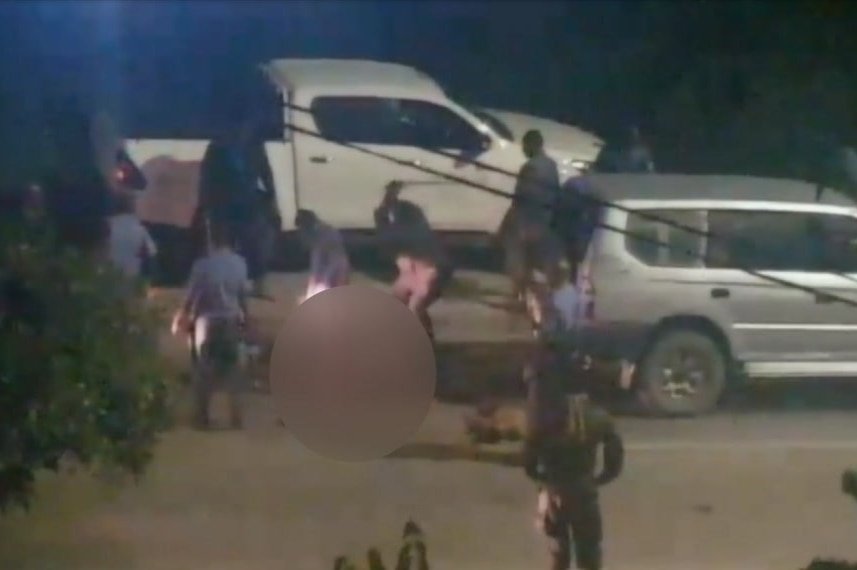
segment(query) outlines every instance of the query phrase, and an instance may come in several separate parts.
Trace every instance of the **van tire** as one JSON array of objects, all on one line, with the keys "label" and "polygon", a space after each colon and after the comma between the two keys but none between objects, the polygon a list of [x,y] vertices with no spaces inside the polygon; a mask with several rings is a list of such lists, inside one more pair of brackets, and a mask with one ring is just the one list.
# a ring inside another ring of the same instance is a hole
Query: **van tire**
[{"label": "van tire", "polygon": [[[700,415],[714,410],[723,394],[727,381],[727,364],[725,355],[715,340],[705,333],[687,328],[666,330],[655,338],[643,357],[637,369],[636,390],[638,401],[649,415],[678,417]],[[671,390],[667,389],[666,368],[683,353],[690,353],[693,357],[693,368],[681,370],[680,376]],[[677,397],[676,392],[684,393],[683,397]]]}]

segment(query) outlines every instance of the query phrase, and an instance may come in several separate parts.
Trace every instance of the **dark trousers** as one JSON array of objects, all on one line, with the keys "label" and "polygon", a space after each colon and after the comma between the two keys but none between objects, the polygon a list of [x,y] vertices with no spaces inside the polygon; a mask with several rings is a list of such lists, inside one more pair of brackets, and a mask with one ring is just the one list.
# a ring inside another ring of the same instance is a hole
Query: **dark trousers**
[{"label": "dark trousers", "polygon": [[597,491],[579,492],[567,492],[563,494],[560,507],[545,527],[550,549],[552,570],[570,570],[572,559],[572,547],[574,551],[574,560],[579,570],[600,570],[602,566],[602,552],[601,547],[603,532],[599,500]]},{"label": "dark trousers", "polygon": [[224,389],[229,396],[230,422],[233,427],[240,427],[243,422],[241,399],[242,385],[239,351],[241,333],[237,319],[213,317],[200,317],[194,321],[191,331],[191,351],[193,374],[194,398],[194,420],[199,427],[207,427],[210,421],[209,410],[213,392],[219,388]]},{"label": "dark trousers", "polygon": [[268,271],[273,243],[275,238],[272,225],[266,217],[260,214],[254,216],[250,219],[242,222],[236,230],[238,249],[247,262],[250,280],[258,281],[264,278]]}]

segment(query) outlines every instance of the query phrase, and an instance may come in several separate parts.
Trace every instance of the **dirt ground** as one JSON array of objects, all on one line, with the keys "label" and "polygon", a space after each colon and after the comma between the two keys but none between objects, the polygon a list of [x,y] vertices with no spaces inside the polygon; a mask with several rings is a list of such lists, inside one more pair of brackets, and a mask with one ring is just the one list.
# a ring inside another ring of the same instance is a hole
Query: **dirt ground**
[{"label": "dirt ground", "polygon": [[[370,463],[346,464],[323,460],[305,450],[277,425],[274,405],[262,394],[249,400],[249,423],[243,432],[217,431],[202,433],[182,428],[164,436],[151,469],[139,483],[112,486],[84,474],[45,477],[39,484],[39,499],[29,513],[12,513],[0,518],[0,568],[23,570],[235,570],[329,570],[337,554],[359,555],[372,545],[381,548],[388,562],[394,554],[402,524],[411,517],[425,528],[433,569],[497,570],[547,567],[544,546],[533,526],[534,489],[514,463],[514,447],[492,448],[477,454],[463,442],[461,405],[437,404],[412,442],[388,458]],[[723,414],[686,423],[623,420],[620,426],[629,439],[625,476],[603,492],[607,567],[637,569],[798,569],[816,555],[857,558],[857,507],[838,491],[841,469],[857,465],[857,413],[805,415],[751,411],[734,417]],[[473,373],[508,369],[509,349],[473,360]],[[164,337],[164,351],[180,366],[185,355],[182,344]],[[175,293],[158,296],[158,303],[174,304]]]},{"label": "dirt ground", "polygon": [[[140,570],[329,569],[336,554],[360,555],[370,546],[380,547],[388,559],[394,555],[402,522],[412,517],[426,529],[433,568],[486,570],[545,567],[545,552],[533,526],[534,491],[519,469],[502,464],[511,454],[502,449],[474,460],[457,437],[458,409],[447,406],[437,409],[415,442],[388,459],[359,465],[328,462],[306,451],[273,424],[270,405],[261,398],[254,403],[254,421],[245,432],[199,433],[181,429],[163,439],[154,465],[140,483],[113,489],[82,475],[45,479],[34,511],[0,518],[0,567],[24,570],[70,569]],[[854,450],[705,447],[697,449],[630,446],[626,475],[603,493],[608,567],[677,569],[692,568],[801,568],[815,555],[857,557],[857,509],[836,488],[840,470],[856,457]]]}]

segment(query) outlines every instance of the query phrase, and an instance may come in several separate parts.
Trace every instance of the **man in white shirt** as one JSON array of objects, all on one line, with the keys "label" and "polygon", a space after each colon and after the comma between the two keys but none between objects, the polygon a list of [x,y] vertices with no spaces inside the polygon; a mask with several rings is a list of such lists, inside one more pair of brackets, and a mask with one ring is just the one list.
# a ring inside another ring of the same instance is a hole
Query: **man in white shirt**
[{"label": "man in white shirt", "polygon": [[116,199],[117,204],[116,212],[108,219],[109,225],[109,256],[114,265],[130,278],[134,279],[140,277],[146,264],[152,261],[157,254],[157,247],[148,231],[136,215],[133,196],[125,193],[119,193]]},{"label": "man in white shirt", "polygon": [[196,421],[199,427],[207,428],[210,422],[209,413],[210,401],[213,390],[221,385],[229,393],[231,426],[237,430],[243,425],[243,417],[240,400],[241,383],[240,372],[240,356],[241,330],[248,314],[246,300],[252,289],[245,260],[231,249],[231,238],[226,230],[214,225],[211,234],[211,251],[204,257],[197,260],[192,269],[185,300],[173,320],[173,334],[183,331],[190,333],[196,400]]}]

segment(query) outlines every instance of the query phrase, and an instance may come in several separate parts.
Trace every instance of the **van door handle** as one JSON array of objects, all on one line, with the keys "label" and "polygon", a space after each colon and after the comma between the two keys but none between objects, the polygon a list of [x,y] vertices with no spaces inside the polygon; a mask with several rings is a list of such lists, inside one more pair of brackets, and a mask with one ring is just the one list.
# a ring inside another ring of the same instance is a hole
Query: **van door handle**
[{"label": "van door handle", "polygon": [[713,288],[710,292],[710,296],[715,299],[730,298],[730,290],[726,288]]},{"label": "van door handle", "polygon": [[421,167],[423,162],[418,159],[412,159],[414,160],[409,160],[405,162],[410,166]]},{"label": "van door handle", "polygon": [[321,155],[318,155],[310,157],[310,162],[318,164],[325,164],[329,162],[329,158],[327,156]]},{"label": "van door handle", "polygon": [[815,302],[819,304],[827,304],[835,302],[834,297],[828,294],[822,293],[815,293]]}]

